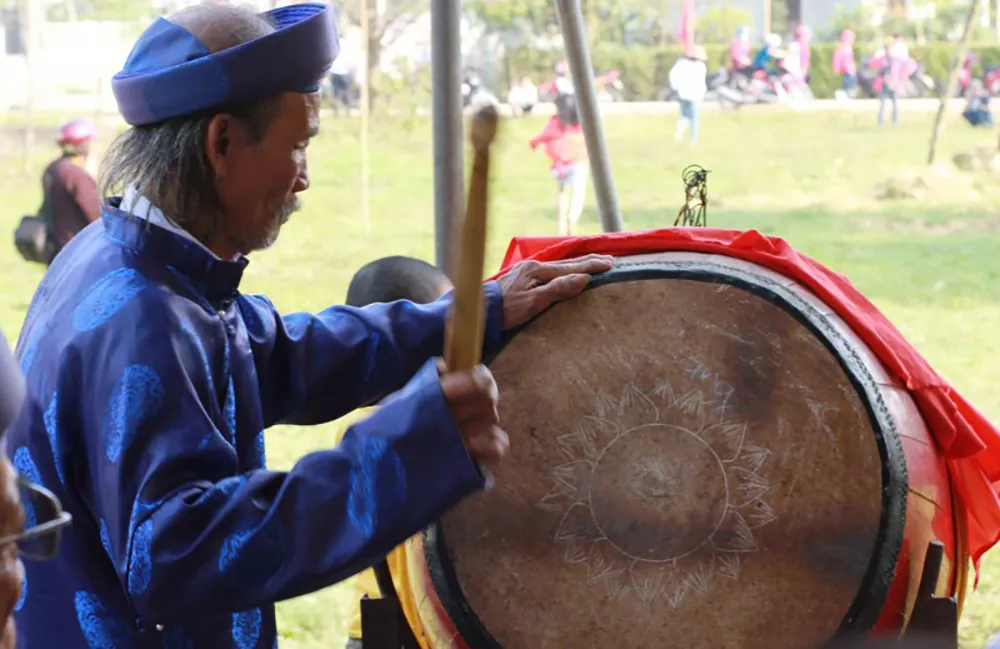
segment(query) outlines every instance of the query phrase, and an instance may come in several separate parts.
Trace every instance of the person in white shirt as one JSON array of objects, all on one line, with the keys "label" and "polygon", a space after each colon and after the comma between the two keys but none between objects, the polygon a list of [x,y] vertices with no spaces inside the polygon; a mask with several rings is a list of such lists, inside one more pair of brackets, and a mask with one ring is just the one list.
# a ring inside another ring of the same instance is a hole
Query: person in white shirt
[{"label": "person in white shirt", "polygon": [[681,116],[676,125],[675,138],[680,142],[685,130],[689,130],[691,144],[696,144],[698,136],[700,107],[707,91],[706,79],[707,75],[707,55],[705,49],[701,46],[695,46],[689,55],[678,60],[672,68],[669,74],[669,84],[676,92],[679,99]]},{"label": "person in white shirt", "polygon": [[538,90],[529,77],[525,76],[511,88],[508,97],[508,102],[516,116],[529,113],[538,102]]}]

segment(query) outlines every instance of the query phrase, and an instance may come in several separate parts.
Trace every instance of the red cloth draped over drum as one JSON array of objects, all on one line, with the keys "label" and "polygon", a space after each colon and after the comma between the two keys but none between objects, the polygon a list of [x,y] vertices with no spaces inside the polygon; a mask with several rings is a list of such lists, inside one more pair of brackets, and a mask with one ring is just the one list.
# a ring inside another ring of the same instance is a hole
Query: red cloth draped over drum
[{"label": "red cloth draped over drum", "polygon": [[517,262],[527,259],[553,261],[593,253],[611,254],[618,256],[667,251],[681,251],[720,254],[755,263],[796,280],[809,288],[844,320],[908,389],[945,457],[951,479],[967,510],[967,538],[978,581],[979,559],[1000,539],[1000,431],[938,374],[881,312],[854,287],[847,278],[826,268],[814,260],[796,251],[784,240],[766,236],[756,231],[737,231],[707,228],[685,228],[606,234],[576,238],[559,237],[515,238],[510,244],[499,275]]}]

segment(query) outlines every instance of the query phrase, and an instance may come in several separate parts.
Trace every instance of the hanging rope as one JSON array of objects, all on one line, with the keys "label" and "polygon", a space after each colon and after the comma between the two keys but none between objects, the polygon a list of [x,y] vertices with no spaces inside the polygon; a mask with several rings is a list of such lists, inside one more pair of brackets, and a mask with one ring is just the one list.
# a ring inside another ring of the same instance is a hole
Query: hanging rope
[{"label": "hanging rope", "polygon": [[682,175],[685,191],[685,203],[679,211],[674,226],[707,226],[707,177],[710,172],[697,165],[690,165],[683,170]]}]

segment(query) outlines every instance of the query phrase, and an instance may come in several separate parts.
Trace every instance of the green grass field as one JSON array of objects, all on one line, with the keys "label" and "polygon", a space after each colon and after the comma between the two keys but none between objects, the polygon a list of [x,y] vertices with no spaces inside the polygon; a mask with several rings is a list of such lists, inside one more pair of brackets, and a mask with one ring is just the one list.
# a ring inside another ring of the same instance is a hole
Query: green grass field
[{"label": "green grass field", "polygon": [[[605,121],[619,199],[628,229],[643,229],[671,225],[683,198],[679,172],[690,162],[709,168],[710,225],[757,230],[788,239],[795,247],[849,277],[972,402],[994,419],[1000,418],[1000,240],[1000,177],[984,175],[939,176],[922,200],[879,202],[874,199],[875,185],[889,176],[921,167],[930,131],[930,115],[905,115],[903,126],[879,130],[869,114],[767,112],[703,115],[703,142],[697,150],[673,143],[673,117],[619,116]],[[310,152],[312,187],[303,197],[305,209],[288,224],[275,248],[255,255],[245,277],[244,290],[267,293],[284,310],[317,309],[342,300],[349,277],[363,262],[395,252],[433,259],[432,163],[429,121],[379,125],[372,142],[370,235],[362,220],[358,121],[328,119]],[[540,235],[555,232],[555,189],[542,154],[532,154],[526,142],[542,125],[541,118],[505,124],[495,158],[488,268],[496,268],[510,238],[515,234]],[[279,611],[284,648],[338,648],[355,605],[349,583],[280,605]],[[4,199],[0,222],[8,233],[22,214],[35,211],[40,200],[38,174],[46,158],[40,154],[29,159],[25,175],[12,116],[0,139],[0,183]],[[980,588],[971,598],[962,623],[963,647],[979,649],[1000,625],[1000,549],[985,560]],[[10,244],[0,245],[0,327],[15,337],[41,271],[21,262]],[[332,444],[328,429],[283,428],[269,432],[268,455],[275,467],[287,467],[305,452]],[[975,132],[954,120],[945,131],[942,160],[959,150],[996,141],[995,134]],[[587,233],[600,230],[592,197],[582,225]],[[45,150],[48,134],[42,134],[35,150]],[[48,116],[49,127],[61,116]]]}]

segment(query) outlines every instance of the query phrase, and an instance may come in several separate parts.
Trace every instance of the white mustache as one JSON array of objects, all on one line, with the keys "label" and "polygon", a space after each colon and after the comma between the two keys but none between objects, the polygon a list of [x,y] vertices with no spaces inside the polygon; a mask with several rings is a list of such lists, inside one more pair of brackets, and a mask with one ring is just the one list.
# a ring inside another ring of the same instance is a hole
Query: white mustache
[{"label": "white mustache", "polygon": [[287,221],[291,215],[301,209],[301,200],[296,196],[294,196],[284,203],[279,211],[280,220],[283,222]]}]

